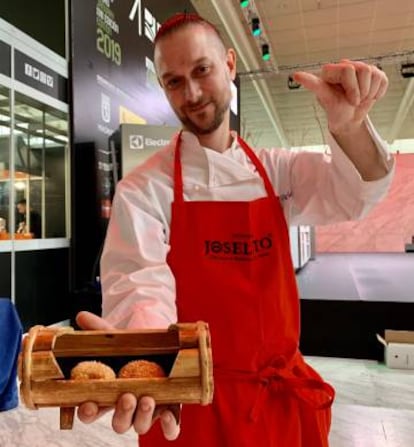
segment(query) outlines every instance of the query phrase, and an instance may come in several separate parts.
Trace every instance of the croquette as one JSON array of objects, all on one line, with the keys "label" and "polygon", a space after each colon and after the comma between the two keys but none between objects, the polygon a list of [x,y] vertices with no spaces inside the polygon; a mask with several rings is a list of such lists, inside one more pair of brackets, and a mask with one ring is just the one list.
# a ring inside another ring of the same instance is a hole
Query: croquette
[{"label": "croquette", "polygon": [[97,379],[108,380],[115,379],[116,375],[112,368],[98,361],[82,361],[75,366],[71,371],[71,379],[76,380],[86,380]]},{"label": "croquette", "polygon": [[119,378],[159,378],[166,377],[165,373],[161,366],[154,362],[149,361],[145,360],[135,360],[137,361],[132,361],[123,366],[119,372],[118,375]]}]

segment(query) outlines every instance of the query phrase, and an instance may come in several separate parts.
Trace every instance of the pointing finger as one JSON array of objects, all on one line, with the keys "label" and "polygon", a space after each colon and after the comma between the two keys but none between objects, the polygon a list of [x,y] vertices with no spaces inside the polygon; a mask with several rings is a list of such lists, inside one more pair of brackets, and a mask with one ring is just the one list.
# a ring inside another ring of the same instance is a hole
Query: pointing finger
[{"label": "pointing finger", "polygon": [[320,90],[322,87],[322,83],[321,79],[317,76],[311,73],[300,71],[293,73],[293,78],[296,82],[300,84],[305,88],[317,94]]}]

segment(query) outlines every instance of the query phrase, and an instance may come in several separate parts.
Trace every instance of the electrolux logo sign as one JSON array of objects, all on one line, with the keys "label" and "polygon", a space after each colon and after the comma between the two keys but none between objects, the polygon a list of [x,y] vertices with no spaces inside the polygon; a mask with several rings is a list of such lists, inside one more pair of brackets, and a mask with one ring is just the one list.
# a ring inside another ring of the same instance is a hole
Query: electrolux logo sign
[{"label": "electrolux logo sign", "polygon": [[130,149],[135,150],[140,150],[144,149],[144,139],[142,135],[130,135],[129,138],[129,145]]},{"label": "electrolux logo sign", "polygon": [[147,137],[143,135],[138,135],[134,134],[129,136],[129,146],[131,150],[138,150],[149,149],[160,148],[165,146],[170,143],[168,139],[160,138],[155,138]]}]

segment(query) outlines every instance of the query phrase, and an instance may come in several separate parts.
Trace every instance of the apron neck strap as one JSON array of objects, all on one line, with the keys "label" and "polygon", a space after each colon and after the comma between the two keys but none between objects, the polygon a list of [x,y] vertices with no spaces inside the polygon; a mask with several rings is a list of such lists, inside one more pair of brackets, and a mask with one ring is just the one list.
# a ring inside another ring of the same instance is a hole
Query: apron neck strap
[{"label": "apron neck strap", "polygon": [[246,142],[239,136],[237,136],[238,142],[252,162],[262,178],[268,196],[272,198],[277,198],[267,173],[265,170],[263,165],[254,152]]},{"label": "apron neck strap", "polygon": [[[183,181],[181,160],[181,156],[180,152],[182,140],[182,131],[180,131],[176,141],[174,159],[174,202],[184,202],[183,191]],[[268,196],[272,198],[276,198],[276,194],[268,176],[262,164],[254,152],[244,140],[239,135],[237,138],[239,144],[252,162],[262,178]]]},{"label": "apron neck strap", "polygon": [[174,160],[174,182],[173,186],[174,190],[174,202],[184,202],[183,191],[183,183],[182,170],[180,148],[181,150],[182,133],[182,129],[178,134],[175,147]]}]

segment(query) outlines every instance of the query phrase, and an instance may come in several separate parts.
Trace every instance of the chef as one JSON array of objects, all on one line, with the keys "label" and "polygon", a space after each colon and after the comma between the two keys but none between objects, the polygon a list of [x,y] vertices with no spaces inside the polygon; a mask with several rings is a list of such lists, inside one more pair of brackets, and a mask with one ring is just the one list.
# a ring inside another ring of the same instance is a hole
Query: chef
[{"label": "chef", "polygon": [[[325,111],[328,125],[327,139],[331,155],[272,149],[253,149],[229,127],[230,85],[236,74],[236,55],[232,49],[227,49],[213,25],[196,15],[184,13],[173,16],[160,28],[155,41],[155,64],[159,80],[171,106],[182,123],[182,129],[167,146],[129,174],[118,184],[101,263],[103,294],[103,319],[84,312],[78,314],[78,322],[84,329],[127,328],[161,328],[175,322],[207,321],[210,325],[214,363],[215,394],[212,406],[184,406],[179,425],[169,409],[158,408],[150,395],[137,400],[132,394],[123,395],[117,403],[113,417],[113,429],[121,434],[133,426],[140,436],[140,447],[162,447],[174,438],[176,446],[221,447],[327,447],[334,390],[304,360],[299,350],[299,300],[290,253],[287,224],[324,224],[364,217],[387,193],[393,175],[393,162],[367,116],[370,109],[386,92],[388,82],[384,73],[374,66],[346,60],[322,67],[320,75],[297,71],[294,80],[314,93]],[[78,415],[86,423],[94,421],[104,412],[89,401],[80,407]],[[159,418],[162,427],[152,427]]]}]

